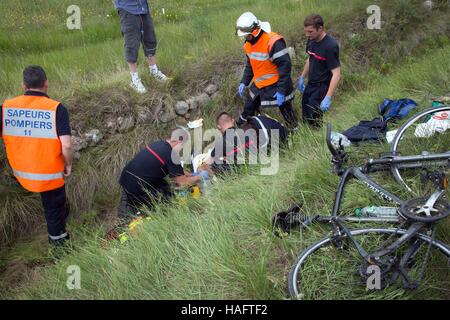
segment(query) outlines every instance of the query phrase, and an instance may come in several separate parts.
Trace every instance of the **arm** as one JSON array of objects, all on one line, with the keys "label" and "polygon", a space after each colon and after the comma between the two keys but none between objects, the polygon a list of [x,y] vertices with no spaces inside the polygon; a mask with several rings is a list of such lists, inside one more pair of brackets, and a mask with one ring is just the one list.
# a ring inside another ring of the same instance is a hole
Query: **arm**
[{"label": "arm", "polygon": [[285,95],[289,93],[285,91],[287,87],[288,89],[288,84],[291,79],[290,77],[291,73],[291,61],[288,52],[286,44],[284,40],[280,39],[280,40],[276,41],[270,53],[270,57],[275,59],[272,60],[277,66],[278,70],[279,78],[277,86],[277,91]]},{"label": "arm", "polygon": [[325,95],[331,97],[334,95],[334,94],[340,80],[341,75],[340,68],[341,67],[334,68],[336,69],[331,70],[332,74],[332,77],[327,94]]},{"label": "arm", "polygon": [[241,82],[242,83],[246,86],[248,86],[253,78],[254,74],[248,57],[247,58],[246,65],[245,67],[243,76]]},{"label": "arm", "polygon": [[197,183],[202,181],[202,177],[200,176],[191,176],[189,177],[185,175],[181,175],[183,176],[178,176],[174,178],[177,185],[182,187],[187,186],[191,186]]},{"label": "arm", "polygon": [[62,147],[62,152],[64,157],[65,163],[65,170],[64,174],[66,177],[70,176],[72,168],[72,164],[74,152],[71,136],[69,135],[65,135],[59,137]]},{"label": "arm", "polygon": [[303,71],[301,75],[302,76],[305,78],[308,76],[309,72],[309,56],[308,59],[306,61]]}]

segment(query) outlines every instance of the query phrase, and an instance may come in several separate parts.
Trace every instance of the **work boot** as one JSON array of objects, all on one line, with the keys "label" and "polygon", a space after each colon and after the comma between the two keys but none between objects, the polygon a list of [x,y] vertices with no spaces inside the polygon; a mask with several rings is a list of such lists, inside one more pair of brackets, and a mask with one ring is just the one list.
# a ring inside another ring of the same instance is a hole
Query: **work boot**
[{"label": "work boot", "polygon": [[66,232],[66,236],[62,238],[55,240],[48,237],[49,243],[50,245],[49,252],[52,258],[54,259],[55,263],[72,249],[72,246],[70,240],[70,235]]}]

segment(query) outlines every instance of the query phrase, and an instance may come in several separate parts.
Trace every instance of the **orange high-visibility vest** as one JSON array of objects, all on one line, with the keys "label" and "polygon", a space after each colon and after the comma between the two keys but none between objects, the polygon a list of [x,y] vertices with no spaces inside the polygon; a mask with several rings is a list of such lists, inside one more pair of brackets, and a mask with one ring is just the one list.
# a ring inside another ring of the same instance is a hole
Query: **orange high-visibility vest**
[{"label": "orange high-visibility vest", "polygon": [[15,176],[21,185],[26,189],[32,192],[43,192],[56,189],[64,185],[64,157],[62,153],[62,147],[56,131],[56,112],[59,102],[44,96],[23,95],[10,100],[6,100],[3,104],[2,113],[2,132],[6,149],[7,158]]},{"label": "orange high-visibility vest", "polygon": [[264,32],[254,45],[247,41],[244,46],[244,49],[249,59],[254,75],[253,80],[257,88],[262,88],[278,82],[279,78],[278,67],[271,60],[269,54],[275,42],[283,38],[282,36],[274,32],[269,33]]}]

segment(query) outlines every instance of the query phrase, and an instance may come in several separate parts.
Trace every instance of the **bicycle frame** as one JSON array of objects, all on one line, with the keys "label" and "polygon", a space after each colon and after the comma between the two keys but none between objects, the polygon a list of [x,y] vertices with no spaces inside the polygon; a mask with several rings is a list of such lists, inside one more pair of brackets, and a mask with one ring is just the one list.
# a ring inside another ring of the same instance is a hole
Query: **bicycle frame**
[{"label": "bicycle frame", "polygon": [[351,179],[354,178],[366,184],[372,191],[385,200],[396,203],[398,205],[402,205],[404,201],[368,177],[366,173],[370,173],[390,170],[390,166],[394,164],[400,168],[415,169],[422,168],[425,162],[438,162],[445,165],[450,166],[450,152],[446,153],[420,156],[388,156],[378,159],[369,159],[363,167],[351,167],[345,170],[342,175],[337,191],[331,216],[338,216],[339,214],[341,204],[347,182]]},{"label": "bicycle frame", "polygon": [[[371,254],[365,251],[362,247],[352,235],[345,222],[349,221],[366,222],[400,222],[401,212],[398,218],[379,218],[375,217],[365,218],[340,216],[340,210],[342,201],[347,183],[352,179],[356,179],[362,182],[371,190],[383,199],[394,203],[401,206],[406,202],[368,177],[366,174],[383,171],[389,171],[393,165],[400,169],[416,169],[423,168],[425,163],[431,162],[450,167],[450,151],[445,153],[424,155],[408,156],[400,156],[393,154],[387,154],[378,159],[369,159],[363,166],[359,166],[350,167],[344,170],[341,167],[346,158],[346,154],[341,145],[337,151],[331,143],[331,127],[328,123],[327,130],[327,144],[333,157],[332,160],[334,172],[341,176],[335,197],[331,216],[316,216],[314,220],[324,222],[331,223],[334,237],[339,240],[345,235],[353,244],[359,253],[365,260],[371,264],[392,253],[399,249],[402,245],[416,236],[424,228],[429,226],[429,224],[418,222],[412,223],[406,232],[401,237],[386,248],[383,248]],[[436,201],[442,191],[437,190],[430,198]],[[450,251],[449,246],[445,249]],[[408,276],[404,273],[404,277]]]}]

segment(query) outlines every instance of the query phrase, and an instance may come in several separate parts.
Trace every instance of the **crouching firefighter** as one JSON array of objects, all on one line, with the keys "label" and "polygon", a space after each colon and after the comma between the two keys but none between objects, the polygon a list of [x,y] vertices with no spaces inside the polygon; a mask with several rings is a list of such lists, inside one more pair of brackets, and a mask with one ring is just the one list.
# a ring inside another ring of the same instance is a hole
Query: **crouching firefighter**
[{"label": "crouching firefighter", "polygon": [[139,209],[143,206],[151,208],[159,201],[169,200],[173,195],[171,188],[165,177],[170,177],[179,186],[191,186],[208,179],[209,175],[208,171],[201,171],[193,175],[189,173],[185,173],[181,164],[180,153],[184,145],[189,139],[189,133],[183,129],[177,128],[171,132],[170,136],[165,140],[160,140],[149,145],[143,149],[126,165],[121,174],[119,182],[123,190],[121,201],[118,211],[118,217],[126,220],[135,217],[140,214]]},{"label": "crouching firefighter", "polygon": [[260,107],[278,107],[286,122],[290,128],[296,128],[297,122],[291,103],[294,98],[294,90],[291,75],[291,62],[286,43],[283,37],[275,32],[271,32],[270,24],[267,22],[261,22],[250,12],[245,12],[238,19],[236,25],[236,34],[241,37],[245,38],[244,50],[247,57],[247,61],[243,76],[238,91],[240,96],[243,97],[244,89],[249,86],[249,92],[246,98],[244,109],[236,123],[241,126],[249,117],[253,116],[258,112]]},{"label": "crouching firefighter", "polygon": [[73,151],[68,111],[62,104],[48,97],[48,81],[44,70],[38,66],[28,66],[23,73],[23,88],[27,91],[22,95],[12,99],[6,100],[0,108],[0,118],[1,128],[0,133],[3,137],[6,150],[6,154],[14,175],[23,188],[29,191],[40,193],[45,214],[47,224],[49,243],[58,246],[70,238],[65,228],[66,219],[69,213],[66,197],[64,178],[71,174]]}]

